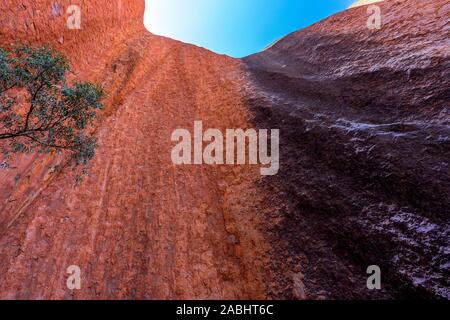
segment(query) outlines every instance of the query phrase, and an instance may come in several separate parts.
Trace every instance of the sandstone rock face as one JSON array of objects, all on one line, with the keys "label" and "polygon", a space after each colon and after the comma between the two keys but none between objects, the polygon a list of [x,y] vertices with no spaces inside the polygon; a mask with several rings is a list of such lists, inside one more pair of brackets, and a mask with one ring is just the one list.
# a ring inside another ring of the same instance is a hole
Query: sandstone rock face
[{"label": "sandstone rock face", "polygon": [[[77,77],[100,83],[109,94],[96,130],[100,144],[87,176],[77,183],[75,170],[64,166],[64,157],[28,155],[15,159],[11,170],[0,172],[0,299],[53,299],[298,298],[384,298],[449,297],[449,158],[449,31],[450,5],[444,0],[417,2],[411,0],[381,3],[384,23],[379,31],[366,28],[367,13],[364,8],[351,9],[284,38],[266,51],[242,60],[219,55],[200,48],[150,34],[142,27],[143,1],[81,1],[81,30],[69,30],[65,25],[69,1],[32,1],[2,1],[0,44],[7,46],[18,40],[39,44],[48,43],[67,54]],[[281,168],[278,176],[262,177],[255,166],[174,166],[171,160],[171,133],[178,128],[191,129],[195,120],[201,120],[207,128],[279,128],[281,132]],[[384,284],[381,291],[366,290],[367,266],[380,265]],[[69,290],[66,285],[68,266],[78,265],[82,273],[82,290]]]},{"label": "sandstone rock face", "polygon": [[[381,30],[369,30],[366,26],[366,8],[356,8],[329,18],[308,28],[289,35],[267,50],[244,60],[251,83],[247,85],[257,125],[280,127],[282,134],[282,171],[278,176],[264,181],[270,191],[269,203],[283,205],[280,215],[281,224],[273,228],[276,258],[280,278],[290,281],[284,260],[294,259],[290,269],[301,264],[307,293],[317,293],[325,288],[325,297],[353,298],[366,297],[449,297],[449,207],[450,177],[449,173],[450,67],[449,28],[450,6],[447,1],[397,1],[380,3],[382,22]],[[362,278],[368,265],[379,265],[384,272],[383,289],[376,293],[368,291]],[[284,298],[285,292],[279,287],[276,296]],[[275,239],[281,238],[286,242],[281,243]],[[274,195],[275,185],[279,191]]]},{"label": "sandstone rock face", "polygon": [[385,0],[359,0],[357,1],[350,6],[350,8],[362,6],[372,4],[383,1]]},{"label": "sandstone rock face", "polygon": [[[130,299],[211,298],[264,298],[265,243],[259,229],[259,218],[254,208],[258,200],[258,187],[253,185],[260,177],[258,168],[245,167],[175,166],[171,160],[171,133],[178,128],[192,128],[195,120],[202,120],[205,126],[223,129],[249,127],[247,110],[239,94],[241,85],[235,81],[238,61],[168,39],[153,36],[144,29],[142,19],[144,12],[143,1],[130,8],[114,23],[103,21],[121,11],[108,11],[111,1],[91,1],[82,12],[82,30],[65,30],[64,15],[56,26],[46,21],[51,18],[53,1],[28,1],[26,11],[39,12],[36,24],[42,23],[51,44],[67,54],[78,77],[101,83],[108,93],[105,112],[98,126],[99,149],[87,176],[78,186],[71,168],[63,168],[60,159],[32,156],[17,160],[16,169],[2,173],[2,190],[0,256],[0,298]],[[80,266],[82,276],[82,290],[69,291],[66,286],[67,268],[72,265]],[[40,35],[28,38],[26,30],[18,32],[22,40],[40,44],[43,40]],[[16,16],[16,3],[8,5]],[[13,34],[1,41],[9,45]],[[58,40],[62,34],[65,40],[62,45]]]}]

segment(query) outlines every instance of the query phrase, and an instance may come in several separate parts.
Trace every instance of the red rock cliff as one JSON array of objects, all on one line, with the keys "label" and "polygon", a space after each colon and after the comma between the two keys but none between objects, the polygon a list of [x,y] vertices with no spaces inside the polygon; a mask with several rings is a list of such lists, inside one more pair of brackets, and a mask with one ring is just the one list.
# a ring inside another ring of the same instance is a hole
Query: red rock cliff
[{"label": "red rock cliff", "polygon": [[[102,299],[249,298],[392,298],[412,296],[448,296],[448,208],[449,177],[448,172],[448,28],[450,8],[446,0],[419,3],[411,0],[381,3],[386,25],[376,33],[365,28],[366,14],[365,7],[348,10],[285,38],[266,51],[241,61],[148,33],[142,25],[144,1],[82,1],[82,30],[68,30],[65,26],[67,1],[39,1],[2,1],[0,44],[9,45],[17,40],[51,45],[67,54],[78,77],[101,83],[109,94],[97,130],[100,145],[87,177],[78,184],[71,169],[59,166],[61,158],[30,155],[17,159],[12,169],[0,172],[0,298]],[[192,127],[195,120],[202,120],[205,128],[281,128],[281,170],[277,177],[261,178],[258,168],[247,166],[174,166],[170,158],[172,130]],[[366,290],[366,266],[378,263],[388,275],[382,291],[374,292]],[[79,265],[82,272],[82,290],[71,291],[66,288],[67,266]]]}]

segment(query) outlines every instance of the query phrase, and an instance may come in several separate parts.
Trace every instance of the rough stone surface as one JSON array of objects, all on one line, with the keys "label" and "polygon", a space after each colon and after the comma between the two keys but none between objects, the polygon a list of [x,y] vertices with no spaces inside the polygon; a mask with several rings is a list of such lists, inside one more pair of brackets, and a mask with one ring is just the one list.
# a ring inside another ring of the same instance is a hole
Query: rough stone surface
[{"label": "rough stone surface", "polygon": [[[69,1],[0,1],[1,5],[0,43],[3,47],[17,42],[48,43],[67,54],[77,77],[102,84],[109,94],[97,130],[100,145],[89,169],[89,176],[76,183],[76,170],[64,166],[64,157],[28,155],[15,159],[11,170],[0,170],[0,299],[50,299],[293,298],[301,299],[350,298],[449,297],[450,246],[449,239],[450,178],[449,173],[449,36],[450,6],[446,0],[381,2],[383,25],[380,30],[367,30],[365,8],[353,8],[286,37],[262,53],[240,60],[218,55],[200,48],[150,34],[142,27],[144,1],[79,1],[82,11],[82,30],[68,30],[65,26]],[[195,120],[202,120],[205,128],[281,128],[281,170],[277,176],[262,178],[253,166],[173,166],[170,157],[172,130],[192,127]],[[366,289],[366,268],[375,263],[383,270],[383,289],[375,292]],[[82,290],[70,291],[66,286],[68,266],[79,265],[82,272]]]},{"label": "rough stone surface", "polygon": [[373,4],[386,0],[358,0],[349,7],[351,8],[356,7],[363,6],[371,4]]},{"label": "rough stone surface", "polygon": [[[380,3],[383,24],[380,30],[369,30],[366,26],[366,8],[351,9],[287,36],[265,52],[246,58],[248,102],[255,114],[254,123],[261,127],[281,127],[282,169],[280,174],[262,182],[266,189],[268,214],[278,205],[277,225],[267,220],[272,247],[271,269],[275,271],[274,297],[292,297],[285,289],[291,281],[289,271],[299,266],[303,274],[307,297],[356,298],[449,297],[450,229],[449,225],[450,201],[449,147],[450,93],[450,4],[446,1],[391,1]],[[367,291],[365,271],[369,265],[380,265],[383,276],[382,291]]]}]

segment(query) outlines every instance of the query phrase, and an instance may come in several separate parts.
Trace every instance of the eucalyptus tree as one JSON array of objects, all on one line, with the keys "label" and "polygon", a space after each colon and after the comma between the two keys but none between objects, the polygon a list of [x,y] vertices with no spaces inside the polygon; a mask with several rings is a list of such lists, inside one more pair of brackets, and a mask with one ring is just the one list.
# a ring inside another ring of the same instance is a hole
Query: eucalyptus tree
[{"label": "eucalyptus tree", "polygon": [[[66,151],[70,153],[75,164],[85,164],[95,155],[96,141],[90,130],[98,111],[103,108],[102,100],[104,96],[103,90],[98,86],[88,82],[76,82],[68,84],[66,77],[70,70],[68,60],[60,53],[48,47],[36,47],[21,45],[9,50],[0,48],[0,150],[4,156],[4,160],[14,153],[38,152],[45,153]],[[7,167],[7,162],[3,161],[0,166]]]}]

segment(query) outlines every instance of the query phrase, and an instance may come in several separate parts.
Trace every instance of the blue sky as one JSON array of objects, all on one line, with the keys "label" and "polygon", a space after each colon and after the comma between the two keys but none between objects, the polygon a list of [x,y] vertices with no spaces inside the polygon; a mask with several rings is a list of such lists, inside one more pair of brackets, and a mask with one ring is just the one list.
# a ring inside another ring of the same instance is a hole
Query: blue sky
[{"label": "blue sky", "polygon": [[274,41],[287,34],[316,22],[336,12],[343,10],[349,6],[355,0],[146,0],[146,11],[145,22],[147,29],[156,34],[165,36],[207,48],[218,53],[225,54],[235,57],[241,57],[258,52]]}]

